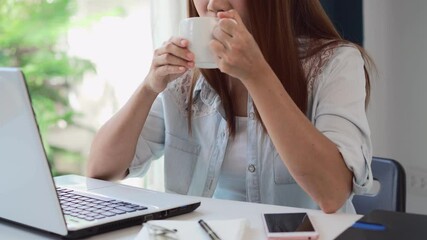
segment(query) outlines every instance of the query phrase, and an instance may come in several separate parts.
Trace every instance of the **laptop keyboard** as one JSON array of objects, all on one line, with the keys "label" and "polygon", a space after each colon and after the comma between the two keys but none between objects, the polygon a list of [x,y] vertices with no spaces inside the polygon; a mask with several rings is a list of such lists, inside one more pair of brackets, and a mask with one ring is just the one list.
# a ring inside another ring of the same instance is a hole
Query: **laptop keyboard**
[{"label": "laptop keyboard", "polygon": [[98,196],[81,192],[75,192],[72,190],[58,187],[57,192],[63,212],[65,216],[71,216],[80,219],[88,221],[92,221],[109,217],[130,213],[147,209],[147,207],[131,203]]}]

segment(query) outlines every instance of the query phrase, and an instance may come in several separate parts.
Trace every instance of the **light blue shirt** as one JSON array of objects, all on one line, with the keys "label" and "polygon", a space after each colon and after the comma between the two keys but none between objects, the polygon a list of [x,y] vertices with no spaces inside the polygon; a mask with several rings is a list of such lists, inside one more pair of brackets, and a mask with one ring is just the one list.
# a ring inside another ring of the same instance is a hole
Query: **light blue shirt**
[{"label": "light blue shirt", "polygon": [[[187,116],[187,97],[190,90],[192,73],[190,71],[171,83],[154,102],[138,141],[135,156],[129,168],[129,176],[141,176],[146,173],[152,160],[165,156],[165,189],[169,192],[207,197],[212,197],[216,188],[229,137],[226,119],[219,97],[201,75],[193,89],[194,102],[192,109],[192,132],[189,136]],[[317,56],[305,61],[303,65],[308,77],[309,102],[307,116],[318,130],[336,144],[347,166],[353,173],[353,194],[364,194],[372,184],[372,174],[370,166],[372,154],[370,132],[365,110],[365,85],[364,62],[359,51],[355,47],[343,46],[325,51]],[[319,209],[318,205],[310,197],[295,181],[277,152],[270,138],[256,118],[252,100],[249,96],[247,107],[248,118],[247,125],[248,138],[246,156],[246,201],[297,207]],[[355,212],[351,201],[352,195],[339,211],[344,212]]]},{"label": "light blue shirt", "polygon": [[247,166],[246,157],[248,137],[247,136],[247,117],[235,117],[236,125],[234,137],[228,141],[228,143],[222,164],[219,178],[213,198],[224,199],[230,199],[238,201],[246,201],[246,176]]}]

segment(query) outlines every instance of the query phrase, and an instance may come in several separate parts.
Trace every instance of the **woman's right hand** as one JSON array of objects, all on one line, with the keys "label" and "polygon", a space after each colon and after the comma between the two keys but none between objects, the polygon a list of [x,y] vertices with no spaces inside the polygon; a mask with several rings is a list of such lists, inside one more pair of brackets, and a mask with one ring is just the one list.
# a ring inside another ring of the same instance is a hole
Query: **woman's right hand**
[{"label": "woman's right hand", "polygon": [[159,48],[155,50],[151,67],[145,83],[153,92],[158,93],[162,92],[166,87],[168,83],[174,80],[186,72],[190,68],[194,68],[194,55],[189,51],[188,46],[189,43],[188,40],[176,37],[173,37],[167,41]]}]

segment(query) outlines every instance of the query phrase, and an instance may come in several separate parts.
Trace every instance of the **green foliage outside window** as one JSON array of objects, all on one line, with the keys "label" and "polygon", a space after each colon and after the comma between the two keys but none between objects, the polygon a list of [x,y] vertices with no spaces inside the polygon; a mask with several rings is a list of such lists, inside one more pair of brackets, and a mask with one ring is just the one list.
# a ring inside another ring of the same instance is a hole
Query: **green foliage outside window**
[{"label": "green foliage outside window", "polygon": [[7,67],[20,67],[25,74],[37,120],[51,167],[53,175],[64,174],[57,171],[55,165],[54,156],[61,155],[63,159],[83,160],[81,154],[55,146],[50,145],[46,140],[47,133],[54,126],[59,124],[71,126],[76,124],[74,120],[79,113],[72,109],[69,103],[68,96],[71,88],[83,78],[84,74],[96,71],[94,64],[87,60],[71,56],[67,52],[67,44],[66,40],[67,32],[73,27],[86,27],[106,16],[125,16],[125,11],[121,8],[115,8],[105,12],[99,12],[78,20],[74,17],[77,11],[77,1],[63,0],[0,0],[0,66]]},{"label": "green foliage outside window", "polygon": [[53,175],[57,174],[52,157],[55,151],[64,152],[64,149],[58,149],[48,144],[46,140],[47,130],[60,122],[72,125],[76,113],[70,106],[67,95],[71,86],[76,83],[89,71],[95,71],[94,65],[89,61],[69,56],[66,51],[65,36],[72,24],[71,20],[77,8],[76,1],[62,0],[0,0],[0,66],[9,67],[20,67],[25,73],[37,119],[44,142],[46,151],[52,167]]}]

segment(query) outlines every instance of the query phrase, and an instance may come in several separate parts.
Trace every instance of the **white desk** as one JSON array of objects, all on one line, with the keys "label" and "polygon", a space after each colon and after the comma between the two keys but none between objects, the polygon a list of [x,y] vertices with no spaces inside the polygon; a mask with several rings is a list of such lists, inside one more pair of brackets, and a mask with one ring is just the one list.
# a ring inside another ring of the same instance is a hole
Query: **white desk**
[{"label": "white desk", "polygon": [[[320,211],[269,205],[243,202],[220,200],[205,198],[193,197],[201,201],[201,206],[191,213],[169,219],[180,220],[197,220],[201,218],[214,220],[223,219],[246,218],[249,223],[246,229],[244,239],[251,240],[262,240],[266,239],[263,228],[261,214],[264,212],[308,212],[315,228],[316,228],[320,235],[320,240],[326,240],[333,239],[362,216],[358,215],[340,214],[325,214]],[[43,239],[57,239],[52,236],[30,230],[26,228],[10,224],[0,220],[0,239],[30,239],[34,240]],[[88,239],[96,239],[133,240],[140,230],[142,226],[137,226],[98,235]],[[61,177],[57,177],[55,180],[60,187],[62,181]]]}]

